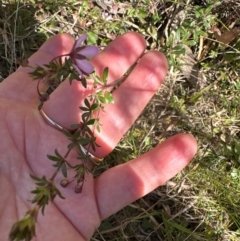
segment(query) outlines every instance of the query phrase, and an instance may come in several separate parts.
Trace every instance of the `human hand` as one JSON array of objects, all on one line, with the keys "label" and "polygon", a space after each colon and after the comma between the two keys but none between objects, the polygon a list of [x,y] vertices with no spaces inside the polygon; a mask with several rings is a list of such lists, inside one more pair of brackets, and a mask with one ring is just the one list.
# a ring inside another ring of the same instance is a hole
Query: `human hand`
[{"label": "human hand", "polygon": [[[66,188],[62,188],[58,186],[66,200],[57,198],[45,208],[45,216],[39,215],[36,228],[36,240],[89,240],[101,221],[135,200],[145,195],[164,183],[185,167],[196,153],[197,145],[193,137],[186,134],[179,134],[165,141],[149,152],[135,159],[107,170],[102,175],[95,179],[87,173],[82,194],[75,194],[71,185]],[[12,224],[24,216],[31,205],[32,194],[30,192],[34,189],[35,185],[29,174],[31,173],[37,176],[51,176],[54,170],[46,155],[53,154],[55,147],[61,153],[66,153],[68,141],[65,135],[47,124],[43,119],[37,108],[39,104],[36,81],[32,81],[28,74],[29,68],[20,68],[0,84],[0,194],[0,240],[7,240]],[[167,69],[167,63],[165,57],[159,53],[154,51],[145,54],[128,78],[114,93],[115,104],[105,106],[106,113],[100,113],[101,132],[97,133],[97,142],[101,147],[93,154],[99,157],[104,157],[112,151],[123,135],[130,127],[159,87],[165,76]],[[128,33],[117,38],[102,52],[92,60],[98,74],[108,65],[110,82],[122,76],[126,71],[141,55],[145,49],[145,40],[137,33]],[[43,108],[46,114],[62,126],[68,128],[71,124],[80,122],[79,106],[92,89],[83,89],[81,82],[75,82],[70,86],[66,80],[52,94],[49,101],[45,103]],[[65,34],[51,37],[29,60],[31,65],[39,65],[47,63],[55,57],[70,52],[74,42],[73,38]],[[77,153],[72,153],[70,158],[74,162]],[[62,179],[60,174],[56,179],[56,184]]]}]

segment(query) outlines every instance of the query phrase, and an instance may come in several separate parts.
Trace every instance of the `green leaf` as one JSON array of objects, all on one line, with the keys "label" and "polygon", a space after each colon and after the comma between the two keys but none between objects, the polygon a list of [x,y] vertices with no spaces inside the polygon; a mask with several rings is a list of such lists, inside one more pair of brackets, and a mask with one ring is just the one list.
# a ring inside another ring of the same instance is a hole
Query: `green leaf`
[{"label": "green leaf", "polygon": [[99,76],[95,75],[94,76],[94,85],[96,88],[97,84],[97,83],[101,85],[103,84],[102,81],[102,80]]},{"label": "green leaf", "polygon": [[196,45],[196,41],[194,40],[186,40],[188,41],[184,41],[184,44],[188,46],[192,46]]},{"label": "green leaf", "polygon": [[185,47],[182,45],[178,45],[174,47],[172,51],[172,54],[177,54],[178,55],[183,54],[184,55],[186,51]]},{"label": "green leaf", "polygon": [[30,177],[34,180],[37,181],[41,181],[42,179],[43,178],[39,178],[31,174],[30,173]]},{"label": "green leaf", "polygon": [[98,96],[99,101],[104,104],[105,102],[106,104],[106,101],[104,97],[102,96]]},{"label": "green leaf", "polygon": [[45,186],[47,182],[48,181],[42,180],[38,182],[36,182],[34,183],[38,186]]},{"label": "green leaf", "polygon": [[96,94],[98,94],[98,98],[101,103],[108,104],[114,103],[114,99],[111,93],[108,91],[102,92],[104,91],[100,91]]},{"label": "green leaf", "polygon": [[91,120],[87,121],[86,125],[93,125],[94,124],[96,120],[94,119],[89,119]]},{"label": "green leaf", "polygon": [[191,234],[192,234],[192,231],[185,227],[181,225],[174,221],[169,221],[168,219],[168,224],[172,226],[180,231],[184,233]]},{"label": "green leaf", "polygon": [[91,107],[91,106],[87,98],[85,98],[84,100],[84,104],[88,107],[89,110]]},{"label": "green leaf", "polygon": [[83,123],[85,123],[89,117],[89,112],[86,112],[81,115]]},{"label": "green leaf", "polygon": [[79,107],[79,109],[81,109],[83,111],[89,111],[89,109],[85,107]]},{"label": "green leaf", "polygon": [[87,138],[81,138],[79,141],[80,144],[84,146],[89,144],[91,140]]},{"label": "green leaf", "polygon": [[87,88],[87,83],[86,78],[82,78],[81,81],[84,88]]},{"label": "green leaf", "polygon": [[57,149],[55,149],[55,155],[59,157],[60,158],[62,159],[60,160],[64,159],[59,153]]},{"label": "green leaf", "polygon": [[61,162],[55,162],[57,163],[53,164],[53,168],[54,167],[58,168],[61,164]]},{"label": "green leaf", "polygon": [[72,144],[71,142],[68,146],[67,145],[68,149],[73,149],[76,145],[76,144],[72,142]]},{"label": "green leaf", "polygon": [[147,28],[147,33],[150,34],[151,37],[155,40],[157,40],[158,36],[158,32],[155,26],[151,25]]},{"label": "green leaf", "polygon": [[137,14],[137,17],[142,24],[146,24],[146,23],[145,19],[140,15],[142,14]]},{"label": "green leaf", "polygon": [[91,142],[91,146],[94,151],[96,151],[96,147],[95,142]]},{"label": "green leaf", "polygon": [[94,138],[94,134],[91,129],[87,126],[85,128],[85,132],[88,133],[89,136],[87,137],[91,138],[89,137]]},{"label": "green leaf", "polygon": [[98,109],[99,105],[98,103],[93,103],[91,106],[91,111],[93,111],[97,109]]},{"label": "green leaf", "polygon": [[105,96],[106,102],[107,104],[111,104],[114,103],[114,99],[112,94],[111,93],[107,91],[106,93],[105,91]]},{"label": "green leaf", "polygon": [[166,45],[168,47],[169,47],[173,45],[175,38],[174,34],[172,32],[167,40]]},{"label": "green leaf", "polygon": [[75,139],[79,138],[80,134],[80,130],[76,131],[73,135],[74,140]]},{"label": "green leaf", "polygon": [[102,80],[104,84],[107,84],[107,81],[109,69],[108,67],[105,67],[102,74]]},{"label": "green leaf", "polygon": [[67,178],[67,170],[66,165],[67,164],[63,163],[61,169],[62,173],[65,178]]},{"label": "green leaf", "polygon": [[[69,78],[69,79],[79,81],[83,82],[82,81],[82,80],[79,75],[78,73],[72,73]],[[71,82],[72,82],[72,81],[71,80]]]},{"label": "green leaf", "polygon": [[52,161],[58,162],[62,160],[62,159],[56,156],[48,155],[47,154],[48,159],[50,159]]},{"label": "green leaf", "polygon": [[96,128],[99,133],[100,133],[100,125],[96,125]]},{"label": "green leaf", "polygon": [[87,44],[95,44],[93,45],[97,44],[98,36],[96,33],[90,31],[86,33],[88,34]]}]

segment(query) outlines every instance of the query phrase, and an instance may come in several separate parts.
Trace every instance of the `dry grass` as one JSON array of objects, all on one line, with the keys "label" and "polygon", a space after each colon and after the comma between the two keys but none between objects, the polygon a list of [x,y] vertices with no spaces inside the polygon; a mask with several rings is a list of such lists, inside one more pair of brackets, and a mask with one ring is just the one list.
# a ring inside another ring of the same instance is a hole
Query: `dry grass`
[{"label": "dry grass", "polygon": [[[93,237],[93,241],[112,240],[166,240],[170,241],[197,240],[236,241],[240,239],[240,223],[239,219],[240,193],[240,115],[238,109],[240,102],[239,92],[240,88],[240,39],[239,35],[230,43],[223,47],[209,29],[214,25],[218,26],[222,31],[232,25],[236,28],[240,27],[240,1],[222,0],[218,6],[216,1],[167,1],[163,0],[115,1],[119,7],[119,12],[114,15],[112,6],[101,5],[99,1],[45,1],[40,4],[35,1],[9,1],[1,2],[0,17],[0,67],[0,78],[4,78],[17,68],[17,58],[31,55],[49,36],[64,31],[76,36],[85,31],[91,35],[91,43],[96,43],[103,47],[118,35],[128,31],[138,31],[144,35],[148,44],[148,49],[155,49],[163,51],[168,57],[170,65],[169,73],[162,87],[154,97],[132,128],[124,138],[116,149],[97,171],[97,174],[112,166],[140,155],[170,136],[180,132],[187,132],[192,134],[197,138],[199,145],[198,154],[189,167],[172,180],[143,198],[128,206],[121,211],[104,221]],[[202,32],[194,38],[194,33],[199,25]],[[195,15],[199,8],[204,9],[199,18]],[[206,11],[208,5],[213,6]],[[184,54],[187,49],[188,55]]]}]

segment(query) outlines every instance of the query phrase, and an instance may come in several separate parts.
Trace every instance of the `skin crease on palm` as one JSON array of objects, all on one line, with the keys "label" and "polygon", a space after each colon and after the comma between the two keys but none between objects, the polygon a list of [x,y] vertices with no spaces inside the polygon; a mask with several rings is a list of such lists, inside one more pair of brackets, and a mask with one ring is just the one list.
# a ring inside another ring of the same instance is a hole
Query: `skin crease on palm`
[{"label": "skin crease on palm", "polygon": [[[43,241],[89,240],[101,221],[137,199],[145,195],[166,182],[184,168],[194,156],[197,150],[197,143],[192,136],[185,134],[178,134],[162,143],[147,153],[135,159],[107,170],[99,177],[94,179],[88,174],[81,194],[74,194],[74,184],[64,188],[58,187],[66,199],[64,200],[57,197],[54,202],[48,205],[43,216],[39,213],[36,229],[36,240]],[[44,175],[50,178],[55,170],[45,155],[54,153],[55,147],[63,156],[66,152],[68,141],[63,134],[46,123],[41,116],[37,108],[39,102],[37,92],[37,81],[33,81],[28,75],[29,69],[21,67],[0,84],[0,134],[1,138],[0,151],[0,241],[6,241],[12,224],[21,218],[31,206],[30,201],[34,196],[30,193],[35,187],[34,183],[29,175],[31,173],[40,177]],[[101,125],[101,132],[97,134],[97,142],[102,146],[93,154],[99,157],[103,157],[110,153],[117,144],[123,135],[130,127],[159,87],[167,73],[167,60],[160,52],[152,51],[144,54],[138,64],[130,75],[120,87],[114,92],[115,104],[106,106],[106,112],[100,115]],[[117,38],[92,60],[98,74],[108,65],[110,71],[109,76],[109,82],[121,77],[132,64],[141,56],[145,49],[145,42],[142,36],[136,33],[130,32]],[[54,120],[67,129],[73,123],[78,123],[80,119],[79,107],[86,96],[91,92],[91,88],[84,89],[79,82],[73,82],[71,87],[67,81],[60,85],[43,107],[44,111]],[[65,33],[51,38],[29,59],[31,65],[40,65],[48,62],[56,56],[70,52],[74,42],[73,38]],[[69,158],[71,162],[75,161],[76,153],[72,152]],[[62,177],[60,173],[55,179],[58,184]],[[70,170],[69,177],[73,176]]]}]

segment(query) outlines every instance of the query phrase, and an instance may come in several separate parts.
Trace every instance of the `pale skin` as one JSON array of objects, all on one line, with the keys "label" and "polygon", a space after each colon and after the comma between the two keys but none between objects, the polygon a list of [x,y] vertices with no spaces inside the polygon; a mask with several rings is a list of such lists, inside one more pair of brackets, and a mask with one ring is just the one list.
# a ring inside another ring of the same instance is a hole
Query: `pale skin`
[{"label": "pale skin", "polygon": [[[74,194],[74,184],[64,189],[57,184],[65,200],[58,198],[46,208],[44,217],[40,213],[38,219],[35,240],[42,241],[89,240],[102,220],[115,213],[127,205],[150,192],[170,179],[185,167],[194,156],[197,150],[197,143],[191,135],[185,134],[179,134],[170,138],[142,156],[128,162],[105,171],[101,176],[95,179],[89,174],[86,178],[82,194]],[[28,173],[41,177],[45,175],[50,178],[55,170],[45,155],[54,153],[56,147],[63,156],[66,152],[68,141],[62,133],[49,125],[44,121],[37,108],[39,102],[36,88],[37,82],[32,80],[28,74],[29,69],[21,67],[0,84],[0,216],[0,241],[6,241],[12,224],[21,218],[31,206],[29,201],[34,197],[30,193],[35,186]],[[145,54],[125,82],[114,92],[115,104],[106,106],[106,113],[100,113],[101,126],[101,133],[97,134],[97,140],[101,147],[93,154],[99,157],[104,157],[112,151],[123,135],[131,126],[161,84],[167,72],[167,61],[161,53],[154,51]],[[109,82],[121,77],[125,72],[141,55],[146,48],[144,39],[138,33],[128,33],[117,38],[102,52],[92,60],[98,74],[107,66],[110,68]],[[70,124],[80,122],[80,113],[78,107],[91,89],[84,90],[80,82],[74,82],[71,87],[66,80],[51,96],[49,101],[45,103],[43,109],[50,117],[64,127],[69,128]],[[69,35],[64,34],[51,37],[29,60],[31,65],[46,63],[58,55],[69,53],[75,40]],[[76,153],[72,152],[69,158],[71,162],[75,161]],[[61,174],[56,177],[56,184],[61,180]],[[70,171],[69,178],[73,175]]]}]

